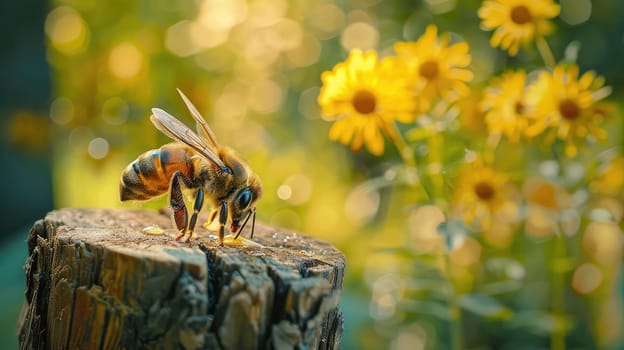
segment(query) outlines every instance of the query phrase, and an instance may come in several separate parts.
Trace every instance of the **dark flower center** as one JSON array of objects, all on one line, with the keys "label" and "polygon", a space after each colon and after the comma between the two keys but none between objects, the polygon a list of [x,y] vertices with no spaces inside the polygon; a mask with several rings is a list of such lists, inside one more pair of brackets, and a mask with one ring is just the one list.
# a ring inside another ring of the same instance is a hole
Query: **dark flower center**
[{"label": "dark flower center", "polygon": [[475,185],[474,189],[475,193],[481,200],[485,200],[486,201],[490,200],[494,197],[495,193],[494,189],[489,183],[485,182],[480,182]]},{"label": "dark flower center", "polygon": [[375,110],[377,101],[375,95],[371,92],[367,90],[358,90],[354,95],[352,99],[352,104],[356,111],[362,114],[367,114],[371,113]]},{"label": "dark flower center", "polygon": [[517,101],[514,106],[515,113],[519,115],[520,115],[524,114],[525,108],[524,104],[522,102],[518,101]]},{"label": "dark flower center", "polygon": [[580,109],[576,103],[572,100],[570,99],[565,99],[560,102],[559,107],[559,111],[560,113],[565,119],[572,120],[576,119],[579,115],[580,113]]},{"label": "dark flower center", "polygon": [[531,21],[532,19],[531,13],[527,7],[523,5],[519,5],[512,8],[510,16],[512,21],[517,24],[522,25],[527,23]]},{"label": "dark flower center", "polygon": [[420,75],[428,80],[432,80],[435,79],[439,72],[439,66],[437,62],[432,60],[428,60],[421,64],[419,68],[419,73]]}]

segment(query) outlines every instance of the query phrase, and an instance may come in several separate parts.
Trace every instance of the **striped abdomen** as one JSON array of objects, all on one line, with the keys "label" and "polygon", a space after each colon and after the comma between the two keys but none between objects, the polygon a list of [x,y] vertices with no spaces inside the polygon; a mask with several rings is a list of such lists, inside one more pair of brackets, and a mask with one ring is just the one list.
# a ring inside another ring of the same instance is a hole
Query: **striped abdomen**
[{"label": "striped abdomen", "polygon": [[169,190],[171,178],[175,172],[180,172],[191,180],[194,176],[194,166],[191,158],[196,153],[190,148],[178,143],[171,143],[165,145],[158,149],[149,150],[141,155],[126,167],[121,177],[120,188],[120,197],[122,201],[129,200],[146,200],[164,193]]}]

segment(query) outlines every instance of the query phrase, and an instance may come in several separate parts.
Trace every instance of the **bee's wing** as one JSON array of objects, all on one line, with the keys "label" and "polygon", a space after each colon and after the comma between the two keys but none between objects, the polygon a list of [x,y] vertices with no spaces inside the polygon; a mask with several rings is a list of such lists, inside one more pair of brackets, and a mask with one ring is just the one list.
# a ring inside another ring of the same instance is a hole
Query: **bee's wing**
[{"label": "bee's wing", "polygon": [[152,108],[153,115],[150,118],[155,127],[166,135],[173,139],[186,144],[221,168],[227,168],[226,166],[218,156],[215,147],[207,144],[193,131],[169,113],[159,108]]},{"label": "bee's wing", "polygon": [[213,147],[218,148],[218,143],[215,135],[205,120],[193,104],[183,92],[179,89],[177,89],[188,109],[190,110],[191,114],[196,122],[196,127],[199,134],[206,141],[210,143]]}]

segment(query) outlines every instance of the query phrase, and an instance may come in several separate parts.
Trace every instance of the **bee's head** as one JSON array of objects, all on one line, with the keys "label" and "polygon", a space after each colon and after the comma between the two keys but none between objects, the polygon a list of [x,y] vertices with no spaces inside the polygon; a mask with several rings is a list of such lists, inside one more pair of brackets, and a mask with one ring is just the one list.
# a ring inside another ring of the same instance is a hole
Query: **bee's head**
[{"label": "bee's head", "polygon": [[[254,176],[250,180],[248,186],[242,188],[238,191],[235,194],[230,205],[232,218],[231,230],[233,233],[238,232],[239,228],[242,230],[253,210],[255,210],[255,203],[262,195],[262,186],[258,178]],[[240,224],[244,220],[242,228]]]}]

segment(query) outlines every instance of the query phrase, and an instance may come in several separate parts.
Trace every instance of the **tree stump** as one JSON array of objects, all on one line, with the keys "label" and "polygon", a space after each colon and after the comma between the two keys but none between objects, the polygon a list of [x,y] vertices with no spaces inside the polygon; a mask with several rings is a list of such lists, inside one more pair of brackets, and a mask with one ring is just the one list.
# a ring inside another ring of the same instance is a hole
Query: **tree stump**
[{"label": "tree stump", "polygon": [[[330,349],[339,348],[343,326],[343,318],[338,306],[346,259],[342,253],[327,243],[296,233],[257,223],[254,240],[265,247],[227,245],[219,248],[210,231],[199,227],[193,242],[187,243],[174,241],[176,234],[167,215],[159,212],[99,209],[63,209],[54,211],[35,223],[28,237],[29,256],[25,266],[27,281],[24,303],[18,324],[18,338],[21,349],[172,349]],[[142,228],[156,224],[165,229],[165,234],[157,236],[144,234]]]}]

